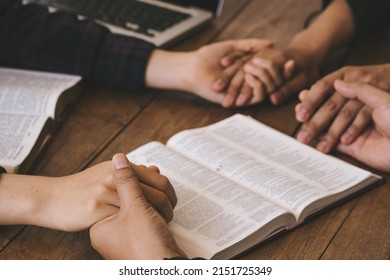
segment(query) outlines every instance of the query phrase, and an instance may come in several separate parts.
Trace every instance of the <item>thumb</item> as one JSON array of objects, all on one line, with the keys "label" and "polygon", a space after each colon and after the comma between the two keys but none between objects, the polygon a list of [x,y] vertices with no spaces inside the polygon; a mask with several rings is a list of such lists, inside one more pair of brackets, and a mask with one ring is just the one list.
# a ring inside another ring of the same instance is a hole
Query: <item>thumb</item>
[{"label": "thumb", "polygon": [[138,199],[145,199],[137,176],[134,171],[132,166],[125,155],[121,153],[114,155],[112,160],[113,166],[113,178],[116,189],[120,200],[121,208],[128,205],[132,205],[132,202]]},{"label": "thumb", "polygon": [[386,103],[390,103],[390,94],[368,84],[362,83],[348,83],[341,80],[337,80],[334,82],[335,90],[343,96],[349,98],[355,98],[362,102],[366,104],[373,109],[377,108]]}]

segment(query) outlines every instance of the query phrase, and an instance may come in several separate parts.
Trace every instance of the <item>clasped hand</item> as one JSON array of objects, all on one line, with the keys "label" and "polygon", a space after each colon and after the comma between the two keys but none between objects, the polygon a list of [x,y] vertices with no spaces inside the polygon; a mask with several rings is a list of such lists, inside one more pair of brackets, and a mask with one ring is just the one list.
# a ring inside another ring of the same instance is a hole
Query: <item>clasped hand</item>
[{"label": "clasped hand", "polygon": [[221,105],[227,108],[235,106],[242,106],[256,104],[269,97],[272,104],[278,105],[295,95],[301,90],[308,86],[318,78],[319,74],[319,67],[320,63],[315,56],[297,49],[290,48],[284,49],[275,49],[271,45],[250,49],[252,50],[245,52],[237,48],[224,56],[220,60],[220,64],[223,68],[223,83],[214,82],[213,89],[223,94]]},{"label": "clasped hand", "polygon": [[[83,171],[79,173],[63,177],[54,178],[42,177],[35,177],[34,179],[40,188],[38,199],[34,200],[33,206],[31,212],[31,220],[26,222],[27,223],[64,231],[79,231],[88,229],[97,222],[110,216],[117,214],[121,205],[116,189],[112,172],[112,166],[111,162],[103,162]],[[170,221],[173,216],[173,209],[177,202],[176,194],[171,184],[168,179],[157,172],[157,168],[152,166],[148,168],[144,166],[132,165],[133,170],[140,182],[140,186],[146,199],[166,221]]]},{"label": "clasped hand", "polygon": [[334,82],[339,79],[348,82],[357,82],[369,84],[388,92],[390,91],[390,83],[388,80],[390,73],[390,64],[382,64],[384,65],[362,66],[350,66],[344,67],[326,76],[317,82],[308,90],[303,90],[299,95],[300,102],[295,109],[297,120],[303,123],[302,127],[297,136],[298,140],[303,143],[308,144],[315,140],[319,141],[316,148],[325,153],[329,153],[340,143],[346,145],[352,144],[358,137],[369,125],[371,121],[372,107],[356,99],[349,99],[336,90]]}]

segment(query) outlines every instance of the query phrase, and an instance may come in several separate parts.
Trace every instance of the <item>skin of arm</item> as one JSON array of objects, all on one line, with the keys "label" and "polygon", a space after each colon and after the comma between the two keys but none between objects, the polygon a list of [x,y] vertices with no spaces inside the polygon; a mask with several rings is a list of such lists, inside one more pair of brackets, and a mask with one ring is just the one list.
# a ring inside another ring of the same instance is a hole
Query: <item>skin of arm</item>
[{"label": "skin of arm", "polygon": [[138,176],[134,169],[123,154],[116,154],[113,158],[113,165],[112,169],[114,184],[118,193],[120,201],[120,209],[118,213],[99,222],[92,226],[90,230],[90,234],[92,246],[106,259],[120,259],[143,260],[153,259],[160,260],[164,258],[185,257],[185,253],[179,248],[174,239],[165,222],[145,198]]},{"label": "skin of arm", "polygon": [[334,0],[329,5],[308,28],[297,34],[294,37],[286,49],[286,53],[296,51],[304,53],[316,60],[319,66],[330,53],[351,41],[354,34],[354,21],[353,16],[349,7],[345,0]]},{"label": "skin of arm", "polygon": [[[120,203],[113,181],[111,170],[111,162],[104,162],[76,174],[62,177],[49,177],[11,174],[1,174],[0,181],[0,224],[24,224],[35,225],[63,231],[76,231],[85,230],[98,221],[118,212]],[[164,217],[169,222],[172,218],[172,211],[177,201],[175,193],[172,186],[167,178],[143,166],[133,166],[141,181],[141,185],[148,200]]]}]

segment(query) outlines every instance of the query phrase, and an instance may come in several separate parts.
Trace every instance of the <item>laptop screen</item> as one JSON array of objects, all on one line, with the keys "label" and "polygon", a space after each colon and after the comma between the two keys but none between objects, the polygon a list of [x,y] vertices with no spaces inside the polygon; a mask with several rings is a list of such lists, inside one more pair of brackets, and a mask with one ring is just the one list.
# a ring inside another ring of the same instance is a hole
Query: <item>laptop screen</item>
[{"label": "laptop screen", "polygon": [[211,11],[214,15],[216,15],[220,12],[219,10],[222,6],[222,0],[161,0],[164,2],[169,2],[174,4],[188,7],[191,6],[195,7],[199,7],[203,9]]}]

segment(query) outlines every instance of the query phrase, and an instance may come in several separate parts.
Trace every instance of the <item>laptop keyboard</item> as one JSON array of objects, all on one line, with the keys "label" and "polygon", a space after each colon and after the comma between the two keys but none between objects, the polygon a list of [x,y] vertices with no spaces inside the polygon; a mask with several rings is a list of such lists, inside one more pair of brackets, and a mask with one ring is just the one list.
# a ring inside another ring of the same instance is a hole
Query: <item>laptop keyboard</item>
[{"label": "laptop keyboard", "polygon": [[37,1],[55,7],[72,11],[76,13],[90,18],[100,20],[153,38],[154,34],[150,30],[161,32],[191,17],[190,14],[175,11],[162,7],[146,3],[133,0],[40,0]]}]

